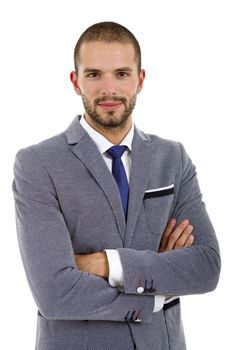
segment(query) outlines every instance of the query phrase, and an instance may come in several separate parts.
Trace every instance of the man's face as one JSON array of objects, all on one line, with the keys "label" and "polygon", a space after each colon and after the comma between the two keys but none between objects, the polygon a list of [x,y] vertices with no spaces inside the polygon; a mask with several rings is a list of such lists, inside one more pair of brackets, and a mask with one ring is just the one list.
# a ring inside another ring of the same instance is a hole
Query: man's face
[{"label": "man's face", "polygon": [[145,74],[144,70],[138,71],[134,48],[131,44],[96,42],[91,42],[87,43],[83,43],[80,49],[80,56],[78,64],[78,74],[71,75],[71,79],[77,93],[81,95],[85,110],[86,119],[94,126],[108,128],[124,127],[131,122],[131,115],[136,103],[136,98],[141,89]]}]

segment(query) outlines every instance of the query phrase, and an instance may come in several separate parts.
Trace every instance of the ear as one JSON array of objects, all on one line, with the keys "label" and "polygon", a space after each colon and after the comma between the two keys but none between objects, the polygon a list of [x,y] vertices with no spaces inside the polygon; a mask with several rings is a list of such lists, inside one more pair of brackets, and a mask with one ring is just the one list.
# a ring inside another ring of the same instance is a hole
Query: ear
[{"label": "ear", "polygon": [[139,82],[137,90],[137,93],[140,93],[142,89],[144,80],[145,78],[145,70],[143,69],[141,69],[139,73]]},{"label": "ear", "polygon": [[79,96],[81,93],[81,91],[78,84],[78,80],[77,75],[75,71],[72,71],[70,74],[70,79],[73,85],[74,89]]}]

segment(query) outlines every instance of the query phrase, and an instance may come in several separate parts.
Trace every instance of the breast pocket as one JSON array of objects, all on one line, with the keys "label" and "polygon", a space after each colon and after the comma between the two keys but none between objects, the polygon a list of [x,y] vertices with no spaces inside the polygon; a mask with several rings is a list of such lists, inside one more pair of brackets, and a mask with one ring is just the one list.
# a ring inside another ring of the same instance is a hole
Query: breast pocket
[{"label": "breast pocket", "polygon": [[160,235],[164,232],[165,228],[170,217],[171,208],[174,197],[174,187],[163,190],[146,192],[144,196],[144,206],[149,227],[150,231],[155,234]]}]

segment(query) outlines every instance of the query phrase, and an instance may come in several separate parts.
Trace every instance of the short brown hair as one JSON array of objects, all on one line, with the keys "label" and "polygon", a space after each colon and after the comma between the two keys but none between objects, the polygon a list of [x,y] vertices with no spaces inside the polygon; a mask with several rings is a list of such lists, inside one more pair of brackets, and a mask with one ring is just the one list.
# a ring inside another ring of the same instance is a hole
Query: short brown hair
[{"label": "short brown hair", "polygon": [[83,32],[75,46],[74,55],[74,63],[76,71],[77,73],[78,69],[78,62],[80,58],[80,51],[81,45],[85,42],[99,41],[111,43],[109,42],[117,42],[125,44],[132,44],[135,51],[135,55],[139,72],[141,68],[141,51],[140,46],[137,40],[133,34],[125,27],[117,23],[113,22],[101,22],[93,25],[89,27]]}]

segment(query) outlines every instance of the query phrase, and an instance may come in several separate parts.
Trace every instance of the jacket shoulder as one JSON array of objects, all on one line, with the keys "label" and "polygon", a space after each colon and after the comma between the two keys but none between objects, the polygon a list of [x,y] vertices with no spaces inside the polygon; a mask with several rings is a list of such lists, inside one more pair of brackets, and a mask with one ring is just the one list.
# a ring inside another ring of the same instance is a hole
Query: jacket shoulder
[{"label": "jacket shoulder", "polygon": [[153,149],[154,147],[157,151],[159,149],[165,151],[165,150],[170,151],[176,152],[180,153],[181,149],[183,146],[179,141],[163,138],[157,135],[153,134],[146,133],[140,130],[139,129],[139,134],[144,140],[148,145],[150,147]]},{"label": "jacket shoulder", "polygon": [[41,160],[45,160],[52,159],[56,154],[56,158],[59,154],[61,155],[67,152],[68,147],[65,135],[65,132],[62,132],[49,138],[39,142],[40,143],[33,144],[23,148],[19,149],[16,154],[16,159],[30,158],[30,154],[37,154],[37,155]]},{"label": "jacket shoulder", "polygon": [[169,139],[163,138],[157,135],[143,132],[137,129],[140,136],[144,141],[147,145],[152,154],[153,154],[156,161],[160,161],[170,166],[173,164],[174,166],[183,167],[187,161],[191,160],[190,159],[187,154],[183,145],[181,142]]}]

